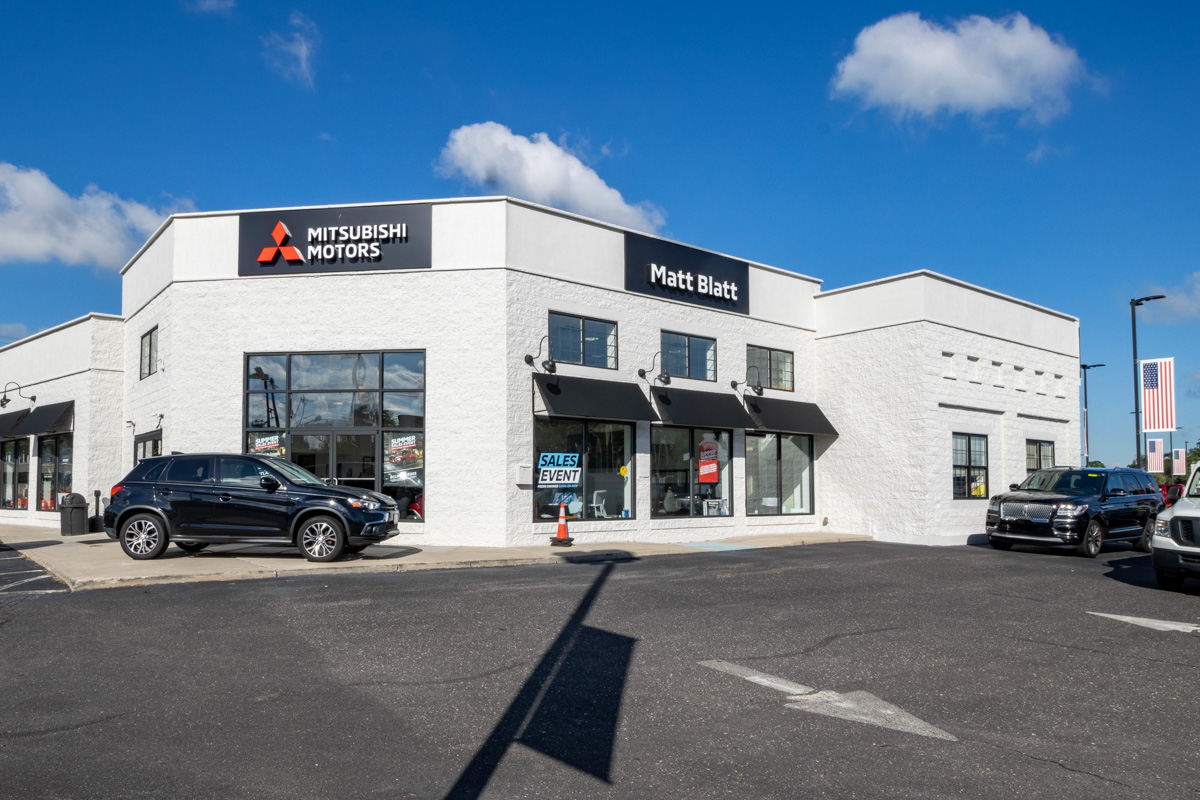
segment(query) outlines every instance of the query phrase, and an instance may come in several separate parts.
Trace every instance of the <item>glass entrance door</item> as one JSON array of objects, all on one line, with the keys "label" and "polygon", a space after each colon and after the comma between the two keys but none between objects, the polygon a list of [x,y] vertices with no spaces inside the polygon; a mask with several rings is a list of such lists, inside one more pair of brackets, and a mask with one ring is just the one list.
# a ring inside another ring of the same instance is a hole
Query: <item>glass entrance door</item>
[{"label": "glass entrance door", "polygon": [[327,480],[331,477],[330,462],[330,433],[314,433],[308,434],[292,433],[290,437],[291,441],[290,454],[292,461],[322,479]]},{"label": "glass entrance door", "polygon": [[339,485],[352,486],[373,491],[377,489],[378,437],[375,433],[343,433],[323,432],[301,433],[292,432],[291,437],[291,460],[320,478]]}]

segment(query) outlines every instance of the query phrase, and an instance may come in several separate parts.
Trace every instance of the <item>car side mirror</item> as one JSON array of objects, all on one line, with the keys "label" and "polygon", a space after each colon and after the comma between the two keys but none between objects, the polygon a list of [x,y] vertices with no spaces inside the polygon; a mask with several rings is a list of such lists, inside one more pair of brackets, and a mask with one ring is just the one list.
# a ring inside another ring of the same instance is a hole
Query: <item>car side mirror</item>
[{"label": "car side mirror", "polygon": [[1009,486],[1010,491],[1014,491],[1018,490],[1019,486],[1019,484],[1015,483],[1011,483]]},{"label": "car side mirror", "polygon": [[1127,492],[1123,489],[1119,488],[1115,488],[1110,491],[1106,494],[1110,497],[1122,497],[1127,496]]},{"label": "car side mirror", "polygon": [[1167,502],[1173,504],[1177,502],[1182,495],[1182,486],[1172,486],[1168,488],[1167,495]]},{"label": "car side mirror", "polygon": [[274,478],[269,476],[265,476],[260,479],[260,487],[271,492],[276,491],[282,484]]}]

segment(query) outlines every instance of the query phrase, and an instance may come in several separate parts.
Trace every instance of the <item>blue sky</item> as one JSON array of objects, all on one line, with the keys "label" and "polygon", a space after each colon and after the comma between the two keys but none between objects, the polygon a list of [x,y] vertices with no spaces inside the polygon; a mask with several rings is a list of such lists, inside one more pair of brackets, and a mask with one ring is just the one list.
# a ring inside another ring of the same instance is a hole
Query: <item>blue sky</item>
[{"label": "blue sky", "polygon": [[0,45],[0,342],[94,311],[120,312],[118,268],[167,212],[509,194],[649,229],[674,239],[814,275],[829,289],[924,267],[1080,317],[1083,361],[1109,365],[1089,375],[1092,455],[1112,465],[1133,459],[1129,298],[1161,292],[1171,297],[1139,310],[1139,354],[1177,357],[1180,445],[1200,438],[1200,172],[1196,132],[1200,127],[1200,13],[1196,4],[1122,5],[1042,2],[1008,5],[848,3],[730,6],[726,4],[405,4],[162,0],[138,3],[19,4],[6,10]]}]

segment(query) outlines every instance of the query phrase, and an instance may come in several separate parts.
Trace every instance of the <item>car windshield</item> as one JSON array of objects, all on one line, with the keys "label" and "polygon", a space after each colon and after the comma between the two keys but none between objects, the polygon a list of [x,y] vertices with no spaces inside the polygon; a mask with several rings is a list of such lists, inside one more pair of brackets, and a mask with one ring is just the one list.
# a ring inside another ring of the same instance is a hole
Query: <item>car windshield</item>
[{"label": "car windshield", "polygon": [[305,469],[289,461],[273,457],[264,459],[270,466],[288,478],[292,483],[300,485],[324,485],[324,481]]},{"label": "car windshield", "polygon": [[1019,486],[1019,490],[1032,491],[1040,491],[1071,494],[1098,494],[1101,490],[1105,477],[1103,473],[1083,470],[1051,471],[1042,470],[1033,473]]},{"label": "car windshield", "polygon": [[1200,469],[1198,469],[1193,472],[1191,483],[1187,493],[1187,497],[1200,497]]}]

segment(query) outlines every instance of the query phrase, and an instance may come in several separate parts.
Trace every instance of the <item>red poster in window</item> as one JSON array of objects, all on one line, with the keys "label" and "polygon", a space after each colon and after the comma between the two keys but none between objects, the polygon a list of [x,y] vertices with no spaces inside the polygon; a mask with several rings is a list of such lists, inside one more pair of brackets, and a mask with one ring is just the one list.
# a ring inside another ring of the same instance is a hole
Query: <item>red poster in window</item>
[{"label": "red poster in window", "polygon": [[718,444],[713,441],[701,441],[698,447],[699,483],[718,483]]}]

